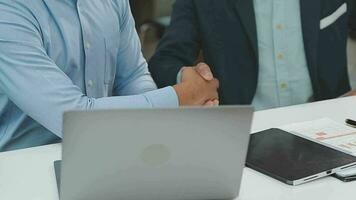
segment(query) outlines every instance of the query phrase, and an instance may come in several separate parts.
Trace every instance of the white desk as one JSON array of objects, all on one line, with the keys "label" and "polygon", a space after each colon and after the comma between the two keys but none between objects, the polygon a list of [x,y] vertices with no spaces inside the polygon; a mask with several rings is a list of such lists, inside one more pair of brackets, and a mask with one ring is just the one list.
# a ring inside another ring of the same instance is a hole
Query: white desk
[{"label": "white desk", "polygon": [[[0,200],[58,200],[57,191],[53,169],[53,161],[60,159],[61,144],[52,145],[22,150],[4,153],[0,154]],[[264,175],[246,168],[243,177],[240,200],[260,200],[264,199],[269,200],[315,200],[319,199],[326,200],[346,200],[355,199],[356,195],[356,182],[348,183],[344,183],[331,177],[326,178],[295,187],[286,185]],[[327,117],[342,122],[347,118],[352,118],[356,119],[356,97],[352,97],[303,105],[257,112],[255,115],[253,126],[253,132],[290,123]]]}]

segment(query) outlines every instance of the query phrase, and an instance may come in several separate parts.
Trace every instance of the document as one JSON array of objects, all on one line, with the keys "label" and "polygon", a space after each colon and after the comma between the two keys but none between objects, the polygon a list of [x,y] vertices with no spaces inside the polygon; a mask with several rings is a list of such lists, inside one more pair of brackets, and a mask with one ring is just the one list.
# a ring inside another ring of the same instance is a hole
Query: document
[{"label": "document", "polygon": [[339,123],[327,118],[326,118],[316,120],[298,123],[290,124],[285,126],[279,127],[281,129],[291,133],[324,145],[354,156],[356,156],[356,129],[349,127],[345,124]]},{"label": "document", "polygon": [[[351,155],[356,156],[356,129],[350,127],[345,124],[339,123],[327,118],[326,118],[316,120],[298,123],[290,124],[285,126],[279,127],[281,129],[304,138],[343,152]],[[356,167],[337,173],[337,176],[345,178],[350,177],[355,177],[356,173]]]}]

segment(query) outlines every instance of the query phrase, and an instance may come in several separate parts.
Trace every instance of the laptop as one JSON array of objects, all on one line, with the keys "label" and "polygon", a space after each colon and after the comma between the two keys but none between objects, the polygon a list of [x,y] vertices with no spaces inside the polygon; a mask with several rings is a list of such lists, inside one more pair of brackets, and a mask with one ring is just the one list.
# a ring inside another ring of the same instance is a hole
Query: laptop
[{"label": "laptop", "polygon": [[250,130],[253,112],[253,107],[240,107],[195,108],[167,109],[132,109],[92,111],[75,111],[64,113],[64,132],[62,152],[60,196],[60,200],[115,200],[119,199],[132,200],[195,200],[218,199],[232,199],[238,196],[244,166],[249,142]]}]

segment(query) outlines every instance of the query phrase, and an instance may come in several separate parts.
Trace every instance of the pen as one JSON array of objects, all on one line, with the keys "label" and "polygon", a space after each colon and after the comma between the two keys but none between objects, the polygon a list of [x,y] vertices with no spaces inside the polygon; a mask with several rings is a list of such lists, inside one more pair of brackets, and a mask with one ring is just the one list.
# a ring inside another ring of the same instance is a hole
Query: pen
[{"label": "pen", "polygon": [[356,121],[350,119],[346,119],[346,121],[345,121],[347,125],[353,128],[356,128]]}]

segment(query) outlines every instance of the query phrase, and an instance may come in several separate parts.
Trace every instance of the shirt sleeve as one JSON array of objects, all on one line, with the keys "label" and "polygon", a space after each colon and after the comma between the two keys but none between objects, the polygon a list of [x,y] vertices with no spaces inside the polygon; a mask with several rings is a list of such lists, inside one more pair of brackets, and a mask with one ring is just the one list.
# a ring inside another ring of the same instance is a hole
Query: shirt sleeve
[{"label": "shirt sleeve", "polygon": [[[132,81],[129,81],[122,91],[123,95],[132,95],[134,96],[98,98],[98,99],[87,97],[56,64],[47,54],[42,41],[41,30],[36,20],[30,12],[22,6],[18,6],[4,1],[0,5],[0,91],[4,94],[25,113],[45,127],[60,137],[62,136],[62,118],[64,112],[70,110],[84,110],[140,107],[178,107],[178,99],[173,88],[169,87],[158,90],[154,90],[155,86],[146,70],[144,65],[136,68],[134,58],[122,63],[129,63],[133,65],[132,76]],[[125,48],[134,51],[135,47]],[[127,54],[120,59],[126,59]]]},{"label": "shirt sleeve", "polygon": [[140,40],[137,33],[134,20],[131,11],[128,0],[123,0],[116,3],[119,5],[118,14],[120,18],[120,44],[118,56],[118,60],[114,88],[114,94],[122,96],[123,95],[129,95],[138,94],[144,92],[150,91],[158,88],[154,82],[148,69],[148,66],[146,61],[142,54]]},{"label": "shirt sleeve", "polygon": [[178,85],[179,84],[182,82],[182,69],[178,72],[177,76],[176,80],[177,79],[176,81]]}]

